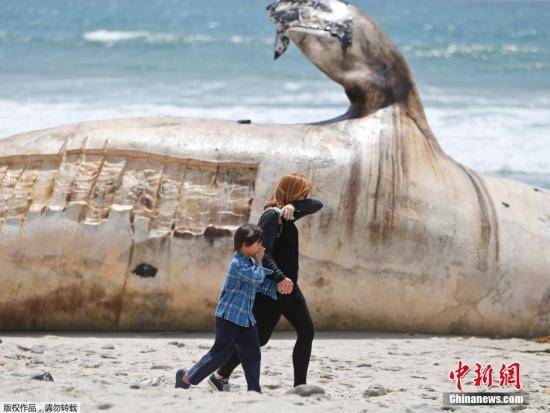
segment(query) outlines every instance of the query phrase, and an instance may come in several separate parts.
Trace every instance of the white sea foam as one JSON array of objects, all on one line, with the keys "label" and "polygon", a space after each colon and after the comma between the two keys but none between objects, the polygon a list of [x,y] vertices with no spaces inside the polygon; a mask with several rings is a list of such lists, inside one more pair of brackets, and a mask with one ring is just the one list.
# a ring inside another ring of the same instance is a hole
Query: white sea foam
[{"label": "white sea foam", "polygon": [[82,37],[89,42],[94,42],[104,44],[108,46],[112,46],[120,42],[123,42],[139,40],[149,44],[178,43],[208,43],[215,40],[212,36],[200,34],[194,34],[186,36],[177,36],[170,33],[143,31],[114,31],[101,29],[99,30],[85,32]]},{"label": "white sea foam", "polygon": [[550,108],[540,109],[531,109],[519,107],[495,107],[443,108],[427,107],[427,115],[433,130],[445,151],[456,160],[476,170],[490,172],[503,171],[527,173],[539,173],[550,174],[550,151],[547,146],[550,141]]},{"label": "white sea foam", "polygon": [[123,42],[137,41],[152,45],[159,44],[186,44],[223,43],[241,44],[260,43],[273,43],[273,38],[265,38],[257,39],[249,36],[233,35],[215,37],[210,35],[200,33],[185,35],[176,35],[171,33],[144,31],[123,31],[100,29],[86,32],[81,36],[86,41],[105,45],[110,47]]},{"label": "white sea foam", "polygon": [[233,43],[239,44],[244,43],[250,43],[255,40],[254,39],[250,37],[233,35],[235,36],[230,36],[230,42]]},{"label": "white sea foam", "polygon": [[539,47],[533,46],[521,45],[509,43],[498,45],[471,43],[450,43],[446,45],[438,47],[428,47],[420,45],[412,45],[408,44],[401,47],[402,51],[415,57],[424,58],[450,58],[458,56],[464,56],[476,58],[482,58],[494,55],[515,55],[538,54],[542,51]]},{"label": "white sea foam", "polygon": [[[118,30],[98,29],[91,31],[86,31],[81,35],[81,39],[87,42],[111,47],[121,43],[134,42],[151,45],[174,44],[208,44],[212,43],[241,44],[245,45],[250,44],[272,44],[275,38],[271,37],[265,37],[261,38],[249,36],[220,34],[216,36],[209,34],[198,33],[183,35],[179,35],[171,33],[140,30],[130,31]],[[0,42],[13,43],[31,43],[36,41],[46,43],[67,44],[73,46],[77,46],[82,44],[82,40],[75,41],[72,37],[64,36],[53,37],[45,36],[19,35],[0,30]]]},{"label": "white sea foam", "polygon": [[145,31],[111,31],[102,29],[99,30],[87,32],[83,34],[83,38],[91,42],[105,43],[111,45],[123,41],[138,39],[142,39],[146,41],[156,42],[161,41],[165,42],[173,41],[176,39],[173,35],[166,33],[157,33]]}]

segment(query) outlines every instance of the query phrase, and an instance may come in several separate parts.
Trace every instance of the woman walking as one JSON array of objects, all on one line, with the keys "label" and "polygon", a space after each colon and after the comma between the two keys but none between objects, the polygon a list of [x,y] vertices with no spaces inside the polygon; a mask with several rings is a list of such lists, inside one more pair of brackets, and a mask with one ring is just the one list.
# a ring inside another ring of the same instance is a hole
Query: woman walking
[{"label": "woman walking", "polygon": [[[263,230],[263,245],[266,249],[262,265],[272,270],[278,289],[278,301],[258,293],[255,299],[253,312],[257,322],[260,346],[266,345],[282,314],[287,319],[297,333],[297,339],[293,350],[294,386],[305,384],[311,353],[312,342],[314,335],[314,326],[305,299],[298,284],[299,234],[294,222],[321,209],[323,205],[319,200],[308,198],[311,191],[311,183],[301,174],[289,174],[281,179],[272,197],[266,203],[258,224]],[[220,391],[229,391],[229,379],[232,372],[240,363],[237,353],[233,352],[224,365],[209,377],[209,385]]]}]

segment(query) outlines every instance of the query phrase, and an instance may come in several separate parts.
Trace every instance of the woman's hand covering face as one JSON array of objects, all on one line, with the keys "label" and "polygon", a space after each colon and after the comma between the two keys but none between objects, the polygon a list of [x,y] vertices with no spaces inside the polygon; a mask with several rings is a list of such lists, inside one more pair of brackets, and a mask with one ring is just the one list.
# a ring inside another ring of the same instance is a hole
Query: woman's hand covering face
[{"label": "woman's hand covering face", "polygon": [[294,220],[294,215],[295,207],[291,204],[287,204],[282,208],[281,213],[282,218],[286,220],[287,221]]}]

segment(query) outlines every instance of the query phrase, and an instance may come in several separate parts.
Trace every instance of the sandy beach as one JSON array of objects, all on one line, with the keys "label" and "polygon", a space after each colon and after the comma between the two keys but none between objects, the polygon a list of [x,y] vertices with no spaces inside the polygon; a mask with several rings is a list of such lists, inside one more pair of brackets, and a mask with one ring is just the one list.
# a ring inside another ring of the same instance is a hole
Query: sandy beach
[{"label": "sandy beach", "polygon": [[[230,393],[214,393],[205,381],[189,390],[174,389],[174,373],[178,367],[189,367],[208,350],[213,341],[213,335],[209,333],[104,334],[100,333],[38,334],[5,333],[0,336],[0,402],[33,402],[56,401],[79,402],[82,412],[105,410],[116,412],[222,411],[226,412],[337,411],[355,412],[388,411],[426,412],[448,410],[475,411],[547,411],[550,403],[550,343],[539,343],[528,339],[449,336],[432,336],[415,334],[343,333],[317,333],[310,366],[309,383],[323,388],[326,393],[304,397],[286,394],[292,385],[292,366],[291,357],[294,340],[293,333],[278,332],[262,352],[262,395],[246,392],[246,384],[240,367],[235,372]],[[529,397],[529,406],[473,407],[443,407],[443,393],[456,391],[454,382],[449,379],[449,371],[457,369],[459,359],[473,368],[463,381],[463,391],[479,391],[473,385],[475,362],[495,367],[495,386],[490,390],[513,392],[515,388],[499,388],[498,370],[501,363],[521,363],[521,388]],[[33,375],[49,372],[54,382],[33,380]]]}]

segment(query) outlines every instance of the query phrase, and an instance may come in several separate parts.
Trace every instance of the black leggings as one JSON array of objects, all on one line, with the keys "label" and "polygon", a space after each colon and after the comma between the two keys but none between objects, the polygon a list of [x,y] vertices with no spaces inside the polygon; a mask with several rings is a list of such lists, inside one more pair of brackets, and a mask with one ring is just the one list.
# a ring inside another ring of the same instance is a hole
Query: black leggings
[{"label": "black leggings", "polygon": [[[282,315],[288,320],[297,333],[297,340],[294,347],[293,354],[294,378],[294,386],[306,384],[307,372],[311,355],[312,341],[315,333],[313,324],[305,299],[298,286],[296,286],[290,295],[284,295],[278,294],[278,300],[274,300],[262,294],[256,294],[253,310],[254,315],[256,319],[260,342],[260,346],[264,346],[269,340],[273,331]],[[229,378],[234,369],[241,363],[236,351],[234,351],[218,372],[222,377]]]}]

